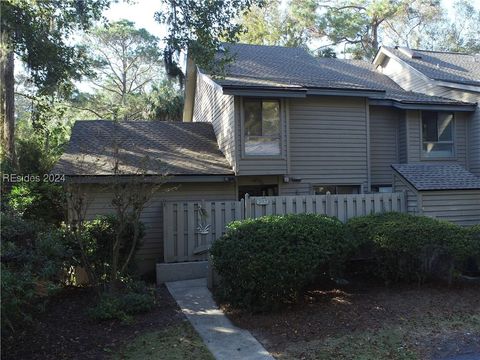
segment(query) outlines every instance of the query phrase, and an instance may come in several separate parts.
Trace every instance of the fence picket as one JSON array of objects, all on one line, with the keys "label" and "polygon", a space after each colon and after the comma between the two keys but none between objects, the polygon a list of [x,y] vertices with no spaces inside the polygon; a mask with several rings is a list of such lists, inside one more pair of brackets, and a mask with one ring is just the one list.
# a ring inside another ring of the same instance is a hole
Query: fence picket
[{"label": "fence picket", "polygon": [[222,208],[224,207],[224,203],[222,202],[214,202],[212,204],[215,210],[215,239],[211,239],[214,240],[222,236],[222,232],[225,227],[224,217],[222,215]]},{"label": "fence picket", "polygon": [[187,231],[187,255],[188,255],[198,246],[195,242],[196,229],[195,224],[195,204],[192,202],[188,202],[187,207],[187,227],[186,225]]}]

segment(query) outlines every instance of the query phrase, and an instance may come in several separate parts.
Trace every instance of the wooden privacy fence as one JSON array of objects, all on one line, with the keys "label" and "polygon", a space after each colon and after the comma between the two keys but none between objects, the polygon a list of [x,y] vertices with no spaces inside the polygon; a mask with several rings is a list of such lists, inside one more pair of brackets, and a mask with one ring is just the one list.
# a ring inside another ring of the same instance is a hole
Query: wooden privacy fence
[{"label": "wooden privacy fence", "polygon": [[239,201],[203,201],[165,202],[163,210],[164,248],[164,262],[173,262],[199,260],[203,260],[207,259],[208,248],[213,241],[224,234],[226,225],[232,221],[236,220],[240,220],[244,218],[244,200]]},{"label": "wooden privacy fence", "polygon": [[322,195],[288,196],[256,197],[247,197],[239,201],[197,201],[165,202],[163,211],[164,231],[164,262],[171,262],[205,260],[211,243],[225,233],[226,225],[232,221],[248,218],[256,218],[267,215],[278,215],[308,213],[322,214],[336,217],[344,222],[353,217],[393,211],[406,212],[406,198],[405,193],[374,193],[376,194]]}]

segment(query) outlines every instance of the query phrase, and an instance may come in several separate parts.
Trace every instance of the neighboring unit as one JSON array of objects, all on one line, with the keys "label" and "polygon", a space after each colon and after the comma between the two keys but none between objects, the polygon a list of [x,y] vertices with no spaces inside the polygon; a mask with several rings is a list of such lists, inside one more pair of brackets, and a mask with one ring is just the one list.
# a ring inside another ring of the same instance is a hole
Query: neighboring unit
[{"label": "neighboring unit", "polygon": [[378,71],[390,77],[404,89],[435,96],[439,96],[477,104],[477,108],[474,114],[469,117],[467,132],[468,136],[468,158],[467,169],[480,177],[480,110],[478,106],[480,99],[480,55],[457,53],[417,50],[400,47],[381,47],[373,62]]}]

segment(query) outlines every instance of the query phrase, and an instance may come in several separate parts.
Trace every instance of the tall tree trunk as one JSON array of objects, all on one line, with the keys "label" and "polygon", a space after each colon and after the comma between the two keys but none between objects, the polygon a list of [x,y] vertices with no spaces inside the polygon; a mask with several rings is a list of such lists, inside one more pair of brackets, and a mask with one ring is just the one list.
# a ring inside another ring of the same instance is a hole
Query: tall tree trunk
[{"label": "tall tree trunk", "polygon": [[371,24],[372,28],[372,33],[371,46],[371,50],[370,48],[371,54],[367,54],[369,58],[369,60],[372,60],[372,58],[377,51],[379,46],[378,33],[378,31],[380,24],[375,18]]},{"label": "tall tree trunk", "polygon": [[[0,92],[1,94],[2,125],[3,137],[2,136],[5,157],[10,162],[12,166],[16,165],[14,134],[15,126],[14,95],[14,55],[13,51],[2,48],[1,72],[2,88]],[[6,45],[3,43],[2,47]]]}]

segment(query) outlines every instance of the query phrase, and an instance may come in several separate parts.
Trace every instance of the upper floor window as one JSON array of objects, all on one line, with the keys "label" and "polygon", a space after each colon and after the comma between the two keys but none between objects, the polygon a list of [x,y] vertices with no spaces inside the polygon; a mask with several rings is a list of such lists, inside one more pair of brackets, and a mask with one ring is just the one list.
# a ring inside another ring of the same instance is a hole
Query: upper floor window
[{"label": "upper floor window", "polygon": [[424,156],[431,157],[452,157],[454,153],[454,135],[453,137],[454,130],[453,126],[454,118],[453,113],[444,112],[422,111],[422,147]]},{"label": "upper floor window", "polygon": [[244,134],[245,138],[244,142],[246,155],[268,155],[273,156],[280,155],[280,102],[277,100],[268,100],[246,99],[244,102]]}]

